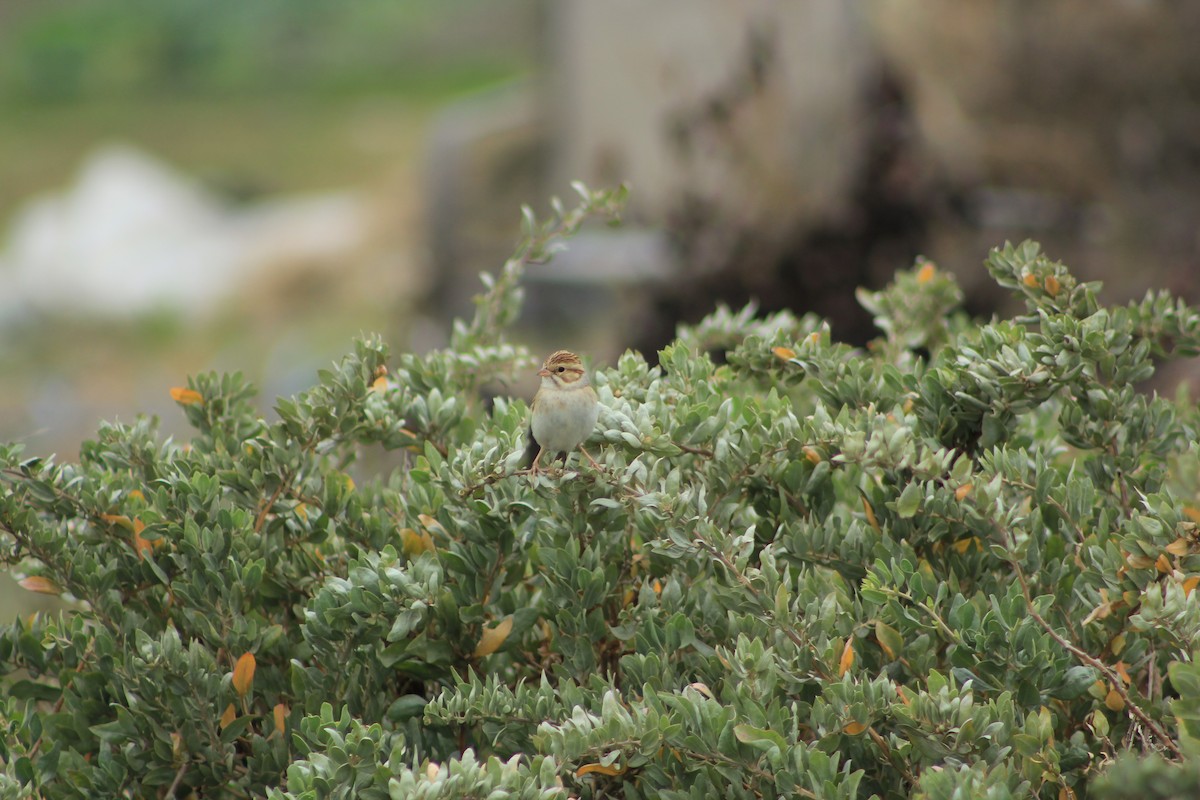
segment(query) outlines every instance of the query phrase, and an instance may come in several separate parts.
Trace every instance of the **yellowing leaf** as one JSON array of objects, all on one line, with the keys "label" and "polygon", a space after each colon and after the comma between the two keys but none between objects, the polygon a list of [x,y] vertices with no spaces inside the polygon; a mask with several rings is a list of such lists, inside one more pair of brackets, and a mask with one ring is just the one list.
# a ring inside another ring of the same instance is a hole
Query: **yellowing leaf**
[{"label": "yellowing leaf", "polygon": [[955,491],[955,500],[961,501],[969,495],[973,487],[972,483],[968,482],[959,486]]},{"label": "yellowing leaf", "polygon": [[427,532],[418,533],[410,528],[405,528],[400,531],[401,546],[404,553],[412,559],[424,552],[436,552],[436,548],[432,539]]},{"label": "yellowing leaf", "polygon": [[1060,283],[1054,275],[1048,275],[1043,282],[1044,289],[1051,297],[1055,297],[1059,292],[1061,288]]},{"label": "yellowing leaf", "polygon": [[801,449],[807,460],[814,465],[821,463],[822,459],[821,455],[813,448],[809,446],[805,446]]},{"label": "yellowing leaf", "polygon": [[914,398],[910,396],[905,401],[902,407],[903,412],[907,414],[913,410],[914,404]]},{"label": "yellowing leaf", "polygon": [[128,530],[133,530],[133,523],[129,516],[113,514],[101,514],[100,518],[106,522],[120,526]]},{"label": "yellowing leaf", "polygon": [[956,541],[951,545],[954,550],[960,554],[966,554],[974,544],[982,551],[982,546],[978,537],[968,537]]},{"label": "yellowing leaf", "polygon": [[223,729],[233,722],[236,718],[236,711],[234,706],[231,702],[223,712],[219,720],[219,726]]},{"label": "yellowing leaf", "polygon": [[286,724],[289,711],[288,706],[282,703],[279,703],[274,706],[272,715],[276,731],[282,735],[286,734]]},{"label": "yellowing leaf", "polygon": [[232,685],[239,696],[244,697],[250,689],[252,684],[256,667],[256,659],[252,653],[246,652],[237,661],[233,672]]},{"label": "yellowing leaf", "polygon": [[867,522],[876,533],[881,533],[881,529],[871,505],[865,496],[861,497],[861,498]]},{"label": "yellowing leaf", "polygon": [[203,398],[201,394],[195,390],[182,387],[172,387],[170,390],[170,395],[173,400],[183,405],[194,405],[203,403]]},{"label": "yellowing leaf", "polygon": [[839,662],[839,669],[838,673],[840,677],[844,676],[847,671],[852,667],[855,659],[855,655],[852,643],[852,638],[848,638],[844,646]]},{"label": "yellowing leaf", "polygon": [[430,781],[436,780],[440,771],[440,767],[438,763],[434,762],[430,762],[426,765],[425,772],[426,778]]},{"label": "yellowing leaf", "polygon": [[704,682],[694,682],[689,684],[689,686],[710,699],[714,699],[714,696],[710,688]]},{"label": "yellowing leaf", "polygon": [[663,588],[661,580],[656,579],[652,582],[651,587],[656,595],[661,595]]},{"label": "yellowing leaf", "polygon": [[818,344],[820,341],[820,333],[815,331],[808,336],[808,341],[812,344]]},{"label": "yellowing leaf", "polygon": [[418,518],[421,524],[429,531],[444,534],[445,530],[441,523],[435,518],[426,514],[419,514]]},{"label": "yellowing leaf", "polygon": [[1122,711],[1125,706],[1124,701],[1118,692],[1113,688],[1108,691],[1104,699],[1104,703],[1106,707],[1113,711]]},{"label": "yellowing leaf", "polygon": [[493,627],[485,628],[474,652],[474,658],[482,658],[495,652],[504,642],[512,630],[513,620],[510,614]]},{"label": "yellowing leaf", "polygon": [[890,660],[894,660],[899,654],[903,648],[904,641],[900,633],[895,629],[878,619],[875,624],[875,632],[876,638],[881,648]]},{"label": "yellowing leaf", "polygon": [[1192,593],[1200,582],[1200,576],[1193,576],[1185,579],[1182,583],[1182,587],[1187,598]]},{"label": "yellowing leaf", "polygon": [[51,580],[41,576],[30,576],[20,580],[19,585],[29,591],[51,595],[60,595],[63,591]]},{"label": "yellowing leaf", "polygon": [[146,554],[163,545],[164,541],[162,538],[149,540],[141,536],[141,532],[145,529],[144,523],[138,518],[133,521],[133,545],[137,554],[140,559],[144,558]]},{"label": "yellowing leaf", "polygon": [[1166,552],[1178,557],[1187,555],[1189,548],[1189,543],[1185,537],[1180,537],[1165,547]]},{"label": "yellowing leaf", "polygon": [[388,380],[386,375],[381,375],[372,382],[372,384],[369,390],[377,393],[381,393],[387,390],[388,386]]},{"label": "yellowing leaf", "polygon": [[297,516],[306,521],[308,512],[307,503],[301,502],[296,506],[294,510]]},{"label": "yellowing leaf", "polygon": [[1123,651],[1126,641],[1125,633],[1115,635],[1110,644],[1110,649],[1114,655],[1118,655]]},{"label": "yellowing leaf", "polygon": [[855,721],[851,721],[843,727],[843,732],[848,735],[855,736],[862,734],[868,727],[863,723]]},{"label": "yellowing leaf", "polygon": [[934,276],[936,272],[936,266],[931,262],[925,262],[919,271],[916,278],[919,284],[924,284],[929,282]]},{"label": "yellowing leaf", "polygon": [[1040,283],[1036,275],[1032,273],[1026,273],[1022,280],[1025,286],[1029,288],[1039,288]]},{"label": "yellowing leaf", "polygon": [[1058,794],[1058,800],[1076,800],[1076,794],[1070,787],[1062,786]]},{"label": "yellowing leaf", "polygon": [[1186,516],[1193,522],[1200,524],[1200,508],[1189,505],[1185,505],[1182,510],[1185,516]]},{"label": "yellowing leaf", "polygon": [[778,358],[785,361],[795,358],[796,354],[794,350],[786,347],[779,346],[772,349],[772,353]]},{"label": "yellowing leaf", "polygon": [[1127,686],[1131,685],[1132,679],[1127,670],[1126,664],[1122,661],[1118,661],[1114,666],[1114,669],[1122,679],[1123,683]]},{"label": "yellowing leaf", "polygon": [[1111,603],[1105,602],[1101,602],[1083,619],[1082,624],[1086,626],[1097,620],[1106,618],[1111,614],[1112,610]]},{"label": "yellowing leaf", "polygon": [[128,493],[129,498],[139,500],[144,502],[145,498],[144,493],[138,489],[134,489]]},{"label": "yellowing leaf", "polygon": [[1141,569],[1150,567],[1155,564],[1155,559],[1142,555],[1127,554],[1126,560],[1130,567],[1136,569]]},{"label": "yellowing leaf", "polygon": [[1157,570],[1161,573],[1166,574],[1171,572],[1172,568],[1166,553],[1161,553],[1154,563]]},{"label": "yellowing leaf", "polygon": [[598,774],[606,776],[617,776],[623,774],[625,770],[623,767],[609,766],[605,766],[599,763],[591,763],[581,766],[575,773],[576,777],[582,777],[589,774]]}]

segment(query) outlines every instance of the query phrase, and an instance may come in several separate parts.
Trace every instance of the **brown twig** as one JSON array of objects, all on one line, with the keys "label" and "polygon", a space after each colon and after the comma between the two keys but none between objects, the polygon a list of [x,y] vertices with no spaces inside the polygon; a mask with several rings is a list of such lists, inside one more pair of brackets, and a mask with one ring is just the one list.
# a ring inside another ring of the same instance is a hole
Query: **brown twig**
[{"label": "brown twig", "polygon": [[271,496],[261,507],[255,521],[253,529],[255,533],[260,533],[265,522],[267,516],[271,509],[282,494],[286,491],[290,491],[291,484],[295,476],[295,471],[290,471],[284,476],[279,485]]},{"label": "brown twig", "polygon": [[[1092,655],[1056,631],[1035,607],[1027,579],[1016,557],[1010,557],[1009,561],[1017,575],[1030,616],[1061,646],[1077,658],[1080,662],[1097,670],[1107,678],[1110,685],[1122,700],[1129,713],[1155,736],[1158,741],[1177,758],[1182,759],[1183,753],[1169,734],[1135,703],[1126,689],[1122,678],[1114,669]],[[1008,531],[1002,529],[1014,550],[1016,546],[1015,539]]]},{"label": "brown twig", "polygon": [[164,798],[173,798],[184,778],[191,762],[185,761],[180,767],[166,793]]}]

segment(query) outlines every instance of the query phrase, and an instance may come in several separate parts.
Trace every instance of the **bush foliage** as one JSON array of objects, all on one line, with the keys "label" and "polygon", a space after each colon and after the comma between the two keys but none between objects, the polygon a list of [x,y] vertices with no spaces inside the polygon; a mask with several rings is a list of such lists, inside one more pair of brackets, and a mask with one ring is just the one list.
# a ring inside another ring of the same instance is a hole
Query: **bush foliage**
[{"label": "bush foliage", "polygon": [[[532,355],[505,337],[521,306],[520,276],[590,216],[615,214],[621,194],[583,191],[583,203],[541,225],[527,216],[525,240],[442,351],[391,358],[379,338],[366,338],[309,392],[277,403],[275,422],[261,417],[239,376],[201,375],[172,393],[196,431],[187,443],[162,442],[152,421],[104,426],[74,464],[21,456],[17,445],[1,448],[0,558],[20,571],[26,588],[69,598],[70,612],[17,620],[0,632],[3,673],[0,797],[544,797],[1064,798],[1193,796],[1200,784],[1200,670],[1192,660],[1200,638],[1197,415],[1191,403],[1138,392],[1158,361],[1200,350],[1200,314],[1164,294],[1114,308],[1030,243],[996,249],[986,262],[993,279],[1025,299],[1025,315],[976,325],[957,311],[958,287],[932,264],[919,263],[883,291],[860,293],[883,334],[864,351],[835,342],[819,317],[719,310],[665,348],[656,367],[634,352],[593,374],[603,407],[592,449],[603,470],[576,464],[535,477],[516,474],[528,409],[519,399],[480,400],[482,386],[531,384]],[[400,465],[384,470],[382,450],[399,453]]]}]

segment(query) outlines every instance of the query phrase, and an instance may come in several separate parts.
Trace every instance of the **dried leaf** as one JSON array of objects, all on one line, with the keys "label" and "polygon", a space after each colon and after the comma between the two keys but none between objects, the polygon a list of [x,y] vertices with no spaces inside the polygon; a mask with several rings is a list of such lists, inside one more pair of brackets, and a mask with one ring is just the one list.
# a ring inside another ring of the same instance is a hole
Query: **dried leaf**
[{"label": "dried leaf", "polygon": [[51,580],[41,576],[29,576],[19,580],[19,585],[23,588],[29,591],[50,595],[60,595],[63,591]]},{"label": "dried leaf", "polygon": [[1123,683],[1127,686],[1131,685],[1132,679],[1127,670],[1127,666],[1123,661],[1119,661],[1114,665],[1114,669],[1122,679]]},{"label": "dried leaf", "polygon": [[244,697],[250,689],[252,684],[256,667],[256,659],[252,653],[246,652],[237,661],[233,672],[232,685],[239,696]]},{"label": "dried leaf", "polygon": [[865,496],[862,496],[861,499],[867,521],[870,526],[877,534],[881,533],[881,528],[871,505]]},{"label": "dried leaf", "polygon": [[1200,582],[1200,576],[1193,576],[1185,579],[1182,583],[1182,587],[1187,598],[1192,593]]},{"label": "dried leaf", "polygon": [[1166,553],[1161,553],[1154,563],[1156,568],[1161,574],[1167,574],[1171,572],[1172,567]]},{"label": "dried leaf", "polygon": [[512,616],[508,615],[493,627],[485,628],[474,652],[474,658],[482,658],[495,652],[504,642],[512,630],[513,622]]},{"label": "dried leaf", "polygon": [[1054,275],[1048,275],[1045,279],[1043,283],[1045,290],[1051,297],[1055,297],[1059,292],[1061,288],[1060,283]]},{"label": "dried leaf", "polygon": [[1182,509],[1184,515],[1188,517],[1192,522],[1200,524],[1200,508],[1190,505],[1185,505]]},{"label": "dried leaf", "polygon": [[195,405],[203,403],[203,396],[197,391],[183,387],[172,387],[170,390],[170,396],[176,402],[182,405]]},{"label": "dried leaf", "polygon": [[164,541],[162,538],[149,540],[141,536],[141,532],[145,529],[144,523],[138,518],[133,521],[133,546],[140,560],[144,558],[146,554],[163,545]]},{"label": "dried leaf", "polygon": [[436,548],[432,539],[427,532],[418,533],[410,528],[404,528],[399,532],[402,550],[408,557],[413,558],[425,552],[436,552]]},{"label": "dried leaf", "polygon": [[116,514],[101,514],[100,517],[103,521],[120,526],[128,530],[133,530],[134,526],[132,521],[128,516]]},{"label": "dried leaf", "polygon": [[289,709],[287,705],[282,703],[277,703],[273,708],[272,715],[276,731],[281,735],[286,735],[286,724],[289,713]]},{"label": "dried leaf", "polygon": [[973,536],[962,539],[956,541],[951,545],[954,550],[960,554],[966,554],[974,544],[982,553],[982,545],[978,537]]},{"label": "dried leaf", "polygon": [[1180,537],[1165,547],[1166,552],[1172,555],[1179,557],[1187,555],[1189,548],[1188,540],[1184,537]]},{"label": "dried leaf", "polygon": [[575,773],[576,777],[582,777],[589,774],[598,774],[606,776],[618,776],[624,773],[625,769],[623,767],[607,766],[597,763],[590,763],[582,766]]},{"label": "dried leaf", "polygon": [[852,667],[855,659],[855,655],[852,643],[852,638],[848,638],[844,646],[839,662],[839,669],[838,673],[840,677],[844,676],[847,671]]},{"label": "dried leaf", "polygon": [[895,660],[902,650],[904,643],[902,635],[895,629],[878,619],[875,624],[875,635],[880,646],[889,660]]}]

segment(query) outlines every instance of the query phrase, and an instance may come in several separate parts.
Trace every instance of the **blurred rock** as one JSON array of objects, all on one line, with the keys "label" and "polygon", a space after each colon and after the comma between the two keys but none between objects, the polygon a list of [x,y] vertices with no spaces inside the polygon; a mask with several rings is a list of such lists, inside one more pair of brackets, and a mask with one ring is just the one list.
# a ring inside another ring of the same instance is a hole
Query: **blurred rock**
[{"label": "blurred rock", "polygon": [[74,185],[60,193],[35,199],[16,215],[0,260],[0,311],[9,323],[30,312],[104,318],[124,318],[148,312],[168,311],[191,320],[210,316],[246,287],[299,265],[336,271],[370,239],[368,206],[358,195],[348,192],[309,197],[278,198],[252,206],[232,207],[169,166],[134,148],[117,145],[100,148],[85,161]]}]

